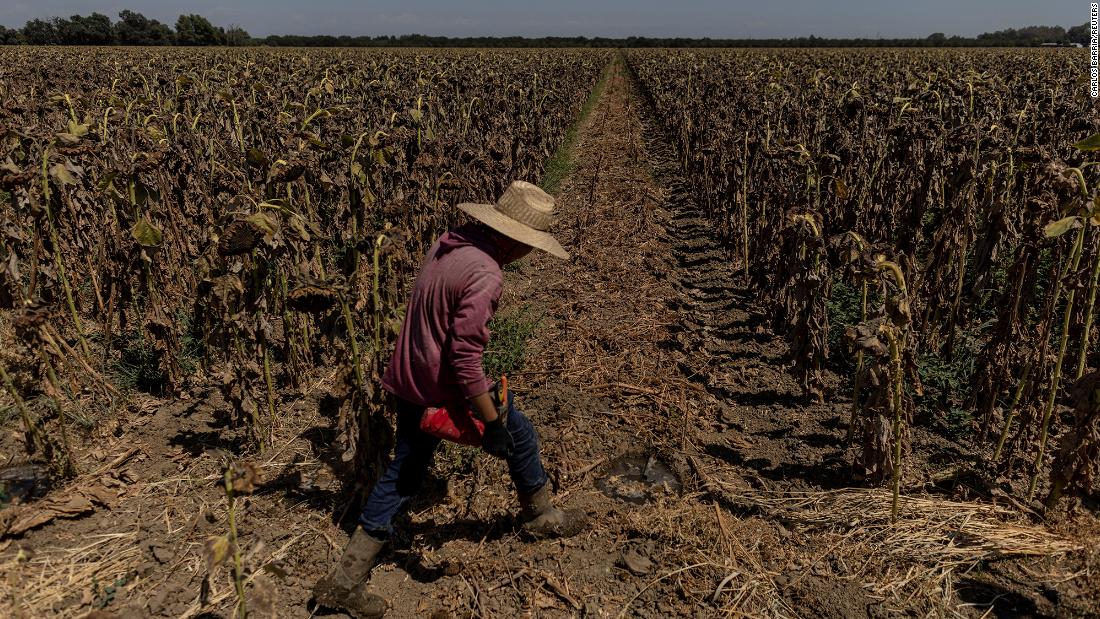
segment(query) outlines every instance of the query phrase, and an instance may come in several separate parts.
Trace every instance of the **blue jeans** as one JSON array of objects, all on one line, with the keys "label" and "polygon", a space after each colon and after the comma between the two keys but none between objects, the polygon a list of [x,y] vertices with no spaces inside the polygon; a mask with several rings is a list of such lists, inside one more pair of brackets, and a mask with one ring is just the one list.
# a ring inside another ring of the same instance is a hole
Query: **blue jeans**
[{"label": "blue jeans", "polygon": [[[419,490],[427,475],[440,440],[420,430],[419,424],[424,408],[398,398],[396,444],[393,459],[372,490],[359,519],[365,531],[380,539],[384,539],[392,533],[392,520]],[[509,409],[506,426],[514,444],[513,454],[507,460],[510,476],[518,492],[525,495],[534,493],[545,485],[548,479],[541,462],[537,436],[532,425],[525,415],[516,408],[514,400],[509,393]]]}]

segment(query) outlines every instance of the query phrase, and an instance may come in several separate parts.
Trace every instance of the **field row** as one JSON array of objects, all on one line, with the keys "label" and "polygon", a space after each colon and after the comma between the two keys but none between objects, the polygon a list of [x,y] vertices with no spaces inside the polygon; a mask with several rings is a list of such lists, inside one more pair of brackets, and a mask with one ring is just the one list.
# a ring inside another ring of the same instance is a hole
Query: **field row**
[{"label": "field row", "polygon": [[[1049,469],[1048,504],[1053,505],[1068,486],[1089,492],[1100,464],[1096,435],[1097,408],[1092,395],[1096,364],[1094,314],[1100,258],[1097,177],[1090,159],[1100,140],[1084,141],[1100,131],[1100,119],[1084,85],[1065,76],[1081,75],[1086,55],[1069,51],[891,51],[630,51],[629,63],[678,148],[694,196],[719,229],[730,257],[739,264],[779,333],[787,333],[796,370],[808,399],[826,398],[824,372],[831,367],[852,378],[852,423],[864,448],[858,476],[897,483],[908,422],[932,425],[987,446],[990,468],[1027,481],[1023,494],[1031,497]],[[1047,468],[1048,438],[1061,434],[1052,466]],[[1066,388],[1084,377],[1069,399]]]}]

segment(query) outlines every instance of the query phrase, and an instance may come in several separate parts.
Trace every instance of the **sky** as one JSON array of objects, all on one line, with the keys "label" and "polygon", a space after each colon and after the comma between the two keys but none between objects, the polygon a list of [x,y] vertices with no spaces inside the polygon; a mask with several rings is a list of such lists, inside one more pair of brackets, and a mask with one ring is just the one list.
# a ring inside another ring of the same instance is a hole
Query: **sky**
[{"label": "sky", "polygon": [[131,0],[0,0],[0,24],[20,28],[28,19],[101,12],[115,19],[120,10],[130,9],[173,26],[179,13],[198,13],[219,26],[240,25],[255,37],[273,34],[396,35],[413,33],[446,36],[625,36],[743,38],[779,38],[800,36],[893,38],[922,37],[934,32],[971,37],[982,32],[1032,25],[1074,26],[1088,21],[1089,2],[1078,0],[566,0],[523,2],[516,0]]}]

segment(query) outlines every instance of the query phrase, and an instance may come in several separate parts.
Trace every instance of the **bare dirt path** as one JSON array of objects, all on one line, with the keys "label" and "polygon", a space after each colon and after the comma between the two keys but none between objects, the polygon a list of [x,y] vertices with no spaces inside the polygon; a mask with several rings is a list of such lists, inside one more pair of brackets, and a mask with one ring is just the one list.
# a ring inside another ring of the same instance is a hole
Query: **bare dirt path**
[{"label": "bare dirt path", "polygon": [[[521,372],[512,378],[521,406],[535,422],[558,501],[589,513],[593,527],[575,539],[535,541],[521,536],[513,516],[517,508],[503,464],[470,448],[443,448],[423,497],[416,501],[372,577],[370,587],[391,601],[391,617],[874,617],[898,614],[981,616],[991,605],[998,615],[1086,615],[1094,580],[1059,578],[1082,564],[1056,554],[1066,540],[1020,522],[1018,515],[918,491],[922,474],[914,474],[914,497],[903,504],[904,523],[890,526],[888,501],[880,491],[847,489],[846,402],[805,406],[784,366],[785,345],[752,310],[752,298],[739,287],[732,266],[677,175],[678,163],[621,60],[612,66],[605,89],[577,134],[573,168],[557,194],[563,216],[556,233],[575,257],[568,263],[534,255],[509,272],[501,311],[542,317]],[[102,463],[73,486],[99,488],[90,517],[55,521],[14,541],[0,542],[0,601],[30,616],[82,616],[101,608],[105,617],[230,617],[234,586],[223,568],[210,583],[209,605],[199,605],[205,540],[226,530],[226,507],[217,481],[239,438],[223,426],[216,397],[199,389],[183,402],[138,401],[124,418],[101,429],[92,460]],[[266,482],[256,494],[238,502],[239,544],[260,585],[249,584],[251,598],[268,583],[274,594],[270,616],[310,618],[309,589],[338,556],[355,521],[334,468],[326,379],[320,376],[309,398],[282,402],[286,414],[273,449],[254,461]],[[1006,570],[974,570],[975,558],[1023,549],[1050,556]]]}]

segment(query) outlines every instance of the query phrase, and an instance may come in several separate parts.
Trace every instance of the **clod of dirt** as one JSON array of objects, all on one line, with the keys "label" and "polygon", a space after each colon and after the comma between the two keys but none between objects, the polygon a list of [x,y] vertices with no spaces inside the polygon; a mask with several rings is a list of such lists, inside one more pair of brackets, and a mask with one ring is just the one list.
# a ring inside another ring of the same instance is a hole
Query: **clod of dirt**
[{"label": "clod of dirt", "polygon": [[622,555],[620,560],[620,564],[636,576],[643,576],[652,571],[653,563],[650,557],[652,550],[652,542],[646,545],[633,545],[623,550]]},{"label": "clod of dirt", "polygon": [[448,559],[443,561],[440,567],[443,575],[448,576],[456,576],[465,571],[465,565],[463,561],[454,559]]},{"label": "clod of dirt", "polygon": [[608,497],[634,504],[643,504],[652,500],[658,493],[679,494],[682,488],[682,483],[668,465],[653,455],[625,455],[610,462],[603,475],[597,478],[596,483],[597,488]]},{"label": "clod of dirt", "polygon": [[175,552],[167,546],[159,543],[151,543],[149,546],[149,552],[156,561],[162,564],[167,563],[175,557]]}]

